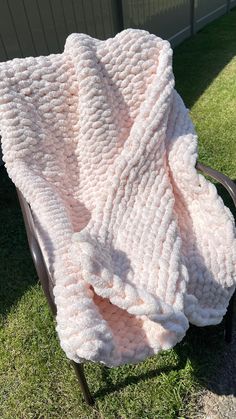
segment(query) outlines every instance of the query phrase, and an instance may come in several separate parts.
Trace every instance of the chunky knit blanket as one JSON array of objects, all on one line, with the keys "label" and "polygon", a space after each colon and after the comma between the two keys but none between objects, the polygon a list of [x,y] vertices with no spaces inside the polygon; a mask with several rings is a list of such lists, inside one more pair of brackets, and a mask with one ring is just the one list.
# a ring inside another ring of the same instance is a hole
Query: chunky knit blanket
[{"label": "chunky knit blanket", "polygon": [[79,362],[85,360],[99,361],[109,366],[137,362],[162,350],[171,348],[184,337],[190,323],[199,326],[212,325],[221,322],[236,283],[236,244],[233,217],[218,195],[215,187],[196,171],[197,137],[186,107],[175,89],[172,68],[172,51],[169,43],[145,31],[128,29],[105,41],[98,40],[84,34],[72,34],[67,38],[64,53],[34,58],[16,59],[0,64],[0,120],[4,160],[9,175],[31,206],[40,244],[53,281],[53,291],[57,308],[57,330],[62,347],[69,358]]}]

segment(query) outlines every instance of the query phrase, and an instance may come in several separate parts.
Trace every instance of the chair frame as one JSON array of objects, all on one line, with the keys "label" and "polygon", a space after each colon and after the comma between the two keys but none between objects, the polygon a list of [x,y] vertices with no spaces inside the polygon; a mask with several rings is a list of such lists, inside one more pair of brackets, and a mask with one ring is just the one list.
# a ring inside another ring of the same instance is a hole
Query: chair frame
[{"label": "chair frame", "polygon": [[[30,206],[25,199],[21,192],[16,187],[27,235],[30,251],[41,285],[53,315],[56,315],[56,307],[54,299],[50,290],[50,285],[51,281],[50,274],[48,270],[37,238],[36,231]],[[236,208],[236,186],[234,182],[225,175],[213,169],[198,162],[196,166],[196,169],[208,175],[218,181],[229,193]],[[94,400],[90,392],[89,387],[84,372],[83,365],[71,361],[72,366],[74,367],[77,378],[79,382],[84,399],[88,405],[94,405]],[[225,342],[230,343],[232,339],[233,322],[234,302],[236,293],[234,293],[230,300],[226,315],[225,316]]]}]

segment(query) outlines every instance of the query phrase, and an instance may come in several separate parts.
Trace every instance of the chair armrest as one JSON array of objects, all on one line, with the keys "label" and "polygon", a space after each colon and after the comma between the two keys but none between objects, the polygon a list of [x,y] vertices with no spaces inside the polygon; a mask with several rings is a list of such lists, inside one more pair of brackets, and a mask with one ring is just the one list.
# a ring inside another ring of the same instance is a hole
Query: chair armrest
[{"label": "chair armrest", "polygon": [[31,254],[38,276],[43,289],[47,299],[52,312],[55,316],[56,312],[56,306],[53,298],[50,292],[50,275],[47,268],[37,237],[33,218],[31,209],[29,205],[25,199],[22,193],[16,188],[19,201],[22,212],[26,230],[28,242]]},{"label": "chair armrest", "polygon": [[218,171],[209,167],[204,165],[204,164],[197,162],[196,167],[196,169],[208,175],[216,180],[225,187],[225,188],[229,193],[234,203],[235,207],[236,207],[236,185],[230,178]]}]

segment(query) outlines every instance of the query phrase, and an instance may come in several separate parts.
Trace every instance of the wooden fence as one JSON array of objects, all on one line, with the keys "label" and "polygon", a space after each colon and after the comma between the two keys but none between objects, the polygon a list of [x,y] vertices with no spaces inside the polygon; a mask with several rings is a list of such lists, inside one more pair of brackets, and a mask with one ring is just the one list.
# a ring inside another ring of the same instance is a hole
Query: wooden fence
[{"label": "wooden fence", "polygon": [[236,6],[236,0],[227,0],[164,0],[124,0],[123,5],[124,27],[136,27],[148,30],[150,32],[169,40],[173,46],[178,44],[191,35],[192,35],[208,23],[229,11],[232,7]]},{"label": "wooden fence", "polygon": [[145,29],[155,34],[171,41],[174,46],[210,22],[226,12],[236,5],[236,0],[122,0],[0,0],[0,62],[17,57],[45,55],[62,51],[67,35],[73,32],[84,32],[101,39],[111,37],[124,28],[132,27]]}]

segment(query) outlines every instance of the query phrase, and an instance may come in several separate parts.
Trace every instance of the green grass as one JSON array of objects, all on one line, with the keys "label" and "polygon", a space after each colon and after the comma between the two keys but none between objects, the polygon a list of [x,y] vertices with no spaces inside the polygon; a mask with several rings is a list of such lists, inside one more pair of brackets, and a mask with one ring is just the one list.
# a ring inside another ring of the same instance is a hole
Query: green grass
[{"label": "green grass", "polygon": [[[14,189],[3,168],[0,168],[0,249],[0,405],[0,417],[4,419],[33,418],[120,418],[124,419],[149,418],[167,419],[176,418],[197,418],[200,407],[199,398],[202,389],[207,386],[216,364],[217,358],[224,349],[223,334],[223,325],[203,328],[191,327],[185,339],[172,350],[164,352],[135,366],[128,365],[112,369],[89,363],[84,366],[91,390],[96,399],[96,405],[91,409],[83,403],[78,383],[69,363],[59,345],[54,326],[54,321],[50,313],[37,278],[29,253],[22,218]],[[236,100],[236,44],[235,40],[236,26],[236,11],[232,11],[230,15],[222,18],[202,30],[194,39],[188,40],[174,50],[174,68],[177,89],[184,99],[187,106],[191,108],[191,114],[199,135],[199,148],[200,160],[226,173],[236,179],[236,120],[235,116]],[[219,186],[219,191],[228,204],[232,204]]]},{"label": "green grass", "polygon": [[174,72],[176,79],[176,88],[182,96],[187,107],[191,108],[191,115],[199,137],[199,156],[201,161],[223,172],[234,179],[236,178],[236,120],[235,116],[236,100],[236,42],[235,38],[236,24],[236,8],[228,15],[209,25],[192,39],[186,41],[175,50],[174,57]]}]

